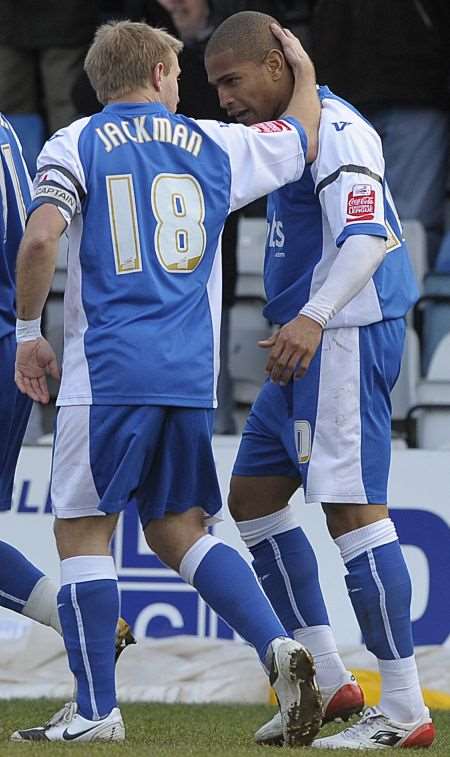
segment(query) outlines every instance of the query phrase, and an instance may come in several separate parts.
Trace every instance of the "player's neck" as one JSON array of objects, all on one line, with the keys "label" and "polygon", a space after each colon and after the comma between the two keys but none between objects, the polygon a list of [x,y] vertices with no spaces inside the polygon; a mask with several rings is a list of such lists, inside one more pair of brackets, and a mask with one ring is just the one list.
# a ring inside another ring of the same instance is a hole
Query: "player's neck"
[{"label": "player's neck", "polygon": [[121,97],[110,99],[107,104],[110,105],[122,103],[158,103],[162,102],[160,95],[152,88],[141,88],[130,92]]},{"label": "player's neck", "polygon": [[286,113],[286,111],[290,102],[292,94],[292,90],[286,90],[280,94],[276,110],[276,118],[279,118],[282,114]]}]

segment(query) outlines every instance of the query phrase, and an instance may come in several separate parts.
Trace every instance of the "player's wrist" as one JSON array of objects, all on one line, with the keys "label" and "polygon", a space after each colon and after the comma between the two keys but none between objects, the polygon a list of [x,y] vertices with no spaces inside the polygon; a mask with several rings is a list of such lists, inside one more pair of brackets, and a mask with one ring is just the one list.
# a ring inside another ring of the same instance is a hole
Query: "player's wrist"
[{"label": "player's wrist", "polygon": [[32,341],[42,337],[41,328],[41,317],[29,320],[24,320],[17,318],[16,323],[16,339],[17,343]]},{"label": "player's wrist", "polygon": [[330,318],[330,313],[328,308],[324,308],[318,307],[311,303],[308,303],[299,311],[298,316],[306,317],[315,322],[323,329],[325,328]]}]

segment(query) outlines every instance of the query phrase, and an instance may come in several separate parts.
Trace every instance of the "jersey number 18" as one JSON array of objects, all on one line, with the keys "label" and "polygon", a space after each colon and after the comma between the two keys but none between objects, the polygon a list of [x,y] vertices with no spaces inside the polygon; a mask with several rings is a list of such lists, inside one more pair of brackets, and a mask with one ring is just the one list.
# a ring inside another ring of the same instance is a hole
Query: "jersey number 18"
[{"label": "jersey number 18", "polygon": [[[196,269],[203,257],[206,245],[206,231],[204,226],[205,210],[204,196],[200,185],[196,178],[188,174],[168,174],[160,173],[154,179],[151,186],[151,206],[156,223],[154,238],[154,247],[158,261],[165,270],[171,273],[190,273]],[[142,271],[141,245],[133,180],[132,174],[106,176],[110,226],[117,274],[125,274]]]}]

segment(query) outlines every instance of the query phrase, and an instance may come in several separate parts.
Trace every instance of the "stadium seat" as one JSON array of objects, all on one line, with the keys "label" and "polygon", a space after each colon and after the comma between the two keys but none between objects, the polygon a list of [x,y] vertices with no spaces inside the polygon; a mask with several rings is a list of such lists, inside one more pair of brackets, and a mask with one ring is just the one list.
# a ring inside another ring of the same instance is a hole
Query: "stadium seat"
[{"label": "stadium seat", "polygon": [[252,298],[250,297],[264,298],[263,272],[267,225],[265,218],[248,218],[241,216],[239,220],[238,230],[237,257],[238,279],[236,292],[238,297]]},{"label": "stadium seat", "polygon": [[411,446],[416,446],[427,449],[450,449],[450,334],[447,334],[439,343],[433,355],[428,372],[425,379],[419,382],[417,389],[417,404],[412,407],[408,414],[411,428],[416,417],[415,439],[412,439]]},{"label": "stadium seat", "polygon": [[264,370],[267,358],[267,352],[257,346],[257,341],[269,337],[271,330],[269,324],[262,314],[263,301],[256,298],[239,298],[231,310],[230,329],[230,371],[234,384],[234,398],[239,403],[252,404],[265,377]]},{"label": "stadium seat", "polygon": [[414,309],[414,324],[421,343],[421,369],[422,375],[426,375],[435,350],[444,336],[450,332],[450,273],[436,271],[428,273],[425,277],[424,282],[423,293]]},{"label": "stadium seat", "polygon": [[266,301],[265,297],[263,277],[264,258],[267,226],[264,217],[249,218],[241,216],[239,220],[237,250],[237,263],[238,273],[236,302],[231,311],[230,326],[230,372],[233,379],[235,400],[242,404],[252,404],[265,377],[264,369],[267,357],[265,351],[257,346],[257,341],[270,335],[271,329],[269,324],[262,314],[262,310]]},{"label": "stadium seat", "polygon": [[417,220],[402,220],[403,233],[409,249],[412,263],[418,283],[420,292],[422,290],[423,281],[428,269],[427,248],[425,231],[422,223]]},{"label": "stadium seat", "polygon": [[443,238],[439,249],[434,268],[437,271],[450,274],[450,233],[448,230]]},{"label": "stadium seat", "polygon": [[391,396],[392,410],[392,417],[394,428],[396,423],[401,427],[401,423],[404,422],[407,417],[409,409],[417,403],[417,386],[420,376],[420,359],[419,340],[415,330],[408,326],[406,333],[404,352],[399,376]]}]

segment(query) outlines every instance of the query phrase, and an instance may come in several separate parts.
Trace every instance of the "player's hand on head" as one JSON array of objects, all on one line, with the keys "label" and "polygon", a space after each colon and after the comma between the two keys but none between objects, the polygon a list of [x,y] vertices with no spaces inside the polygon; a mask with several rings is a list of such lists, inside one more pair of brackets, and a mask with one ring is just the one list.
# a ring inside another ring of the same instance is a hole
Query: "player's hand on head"
[{"label": "player's hand on head", "polygon": [[271,23],[271,28],[273,35],[278,39],[282,46],[283,53],[287,62],[291,68],[295,77],[300,76],[303,78],[307,77],[311,79],[315,82],[316,79],[314,66],[310,58],[304,49],[299,39],[287,28],[283,28],[277,24]]},{"label": "player's hand on head", "polygon": [[49,402],[49,394],[47,382],[47,374],[58,380],[60,376],[55,353],[53,349],[46,339],[41,337],[32,341],[20,342],[17,346],[15,373],[15,381],[20,391],[35,401],[45,404]]},{"label": "player's hand on head", "polygon": [[288,383],[293,378],[300,378],[305,375],[321,341],[322,333],[322,326],[315,321],[305,316],[298,316],[285,325],[269,339],[258,342],[259,346],[270,350],[269,356],[266,367],[266,371],[272,381],[283,385]]},{"label": "player's hand on head", "polygon": [[310,163],[316,159],[318,151],[318,137],[321,109],[320,101],[317,93],[316,78],[314,66],[299,40],[290,30],[282,28],[276,24],[271,24],[272,33],[280,41],[285,58],[292,71],[294,78],[294,85],[291,99],[286,109],[286,115],[293,116],[299,120],[306,132],[308,143],[305,162]]}]

